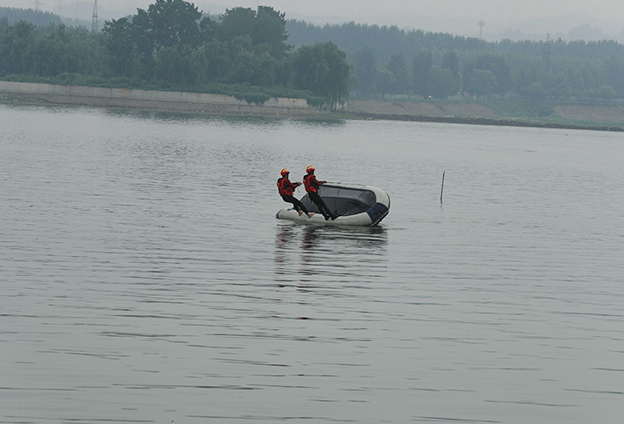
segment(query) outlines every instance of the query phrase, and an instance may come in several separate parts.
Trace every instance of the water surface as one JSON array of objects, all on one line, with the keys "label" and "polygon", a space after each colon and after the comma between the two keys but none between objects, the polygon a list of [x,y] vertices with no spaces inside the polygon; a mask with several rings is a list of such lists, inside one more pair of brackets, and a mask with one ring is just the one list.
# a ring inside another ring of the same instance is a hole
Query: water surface
[{"label": "water surface", "polygon": [[[327,123],[128,112],[81,108],[49,108],[0,105],[0,285],[0,423],[198,422],[405,423],[615,423],[624,415],[624,195],[624,144],[619,133],[373,121]],[[315,165],[319,179],[375,185],[389,192],[393,206],[379,229],[303,225],[274,219],[275,212],[284,206],[274,185],[283,166],[290,168],[292,180],[300,180],[307,165]],[[442,172],[446,172],[443,205],[440,196]]]}]

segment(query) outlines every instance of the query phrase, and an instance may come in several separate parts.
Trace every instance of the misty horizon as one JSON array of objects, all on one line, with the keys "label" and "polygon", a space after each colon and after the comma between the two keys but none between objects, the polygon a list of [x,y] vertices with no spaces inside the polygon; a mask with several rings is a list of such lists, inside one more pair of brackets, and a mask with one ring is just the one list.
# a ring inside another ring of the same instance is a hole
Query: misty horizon
[{"label": "misty horizon", "polygon": [[[331,13],[333,8],[320,15],[300,13],[288,9],[300,9],[294,4],[279,8],[277,4],[290,3],[286,1],[269,1],[261,2],[254,0],[229,1],[225,0],[218,4],[203,2],[191,2],[202,12],[213,14],[223,14],[227,8],[240,7],[249,7],[254,8],[258,5],[272,5],[277,10],[286,14],[286,19],[302,20],[316,25],[352,23],[386,26],[396,26],[405,30],[422,30],[426,32],[439,32],[468,37],[482,38],[487,41],[498,41],[502,39],[539,41],[547,38],[554,39],[596,41],[608,39],[624,43],[624,20],[620,22],[597,18],[578,12],[570,11],[557,15],[530,18],[502,19],[495,17],[488,18],[486,12],[479,18],[461,17],[441,17],[438,9],[438,16],[408,13],[392,13],[393,8],[388,8],[388,13],[366,16],[366,8],[362,8],[356,16],[346,16]],[[64,18],[82,20],[90,23],[93,15],[94,0],[73,2],[61,1],[41,3],[40,10],[52,12]],[[137,8],[147,8],[156,1],[138,1],[130,2],[101,0],[96,3],[100,23],[136,13]],[[7,7],[34,8],[34,4],[28,0],[22,1],[1,1],[0,6]],[[401,3],[395,0],[392,4]],[[478,25],[481,20],[483,25]]]}]

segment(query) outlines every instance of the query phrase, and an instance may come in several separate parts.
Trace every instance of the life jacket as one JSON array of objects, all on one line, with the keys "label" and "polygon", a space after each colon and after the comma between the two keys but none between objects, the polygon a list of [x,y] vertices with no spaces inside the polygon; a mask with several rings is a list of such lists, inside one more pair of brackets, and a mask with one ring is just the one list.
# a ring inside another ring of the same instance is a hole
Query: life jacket
[{"label": "life jacket", "polygon": [[308,174],[303,177],[303,179],[304,185],[307,193],[316,193],[318,192],[318,188],[320,185],[316,179],[313,174]]},{"label": "life jacket", "polygon": [[291,195],[293,194],[296,187],[294,184],[293,185],[285,175],[277,180],[277,185],[280,196],[286,196]]}]

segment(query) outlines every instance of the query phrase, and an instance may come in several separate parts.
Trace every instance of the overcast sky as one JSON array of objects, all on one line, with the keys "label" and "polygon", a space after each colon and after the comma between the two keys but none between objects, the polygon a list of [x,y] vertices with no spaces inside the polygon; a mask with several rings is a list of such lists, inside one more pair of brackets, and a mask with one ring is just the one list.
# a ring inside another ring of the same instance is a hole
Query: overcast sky
[{"label": "overcast sky", "polygon": [[[285,12],[288,19],[289,14],[316,16],[326,16],[343,17],[348,20],[359,20],[376,16],[384,16],[396,14],[405,15],[416,15],[438,17],[460,17],[479,20],[482,16],[485,21],[514,21],[531,18],[556,16],[572,12],[577,12],[596,18],[613,21],[624,21],[624,8],[621,0],[407,0],[236,0],[200,0],[192,2],[204,12],[214,8],[207,5],[220,6],[224,9],[238,6],[255,8],[258,4],[271,6],[280,11]],[[134,12],[138,6],[145,9],[156,0],[98,0],[98,7],[110,10],[127,10]],[[39,0],[41,10],[52,10],[61,4],[65,7],[71,7],[72,0]],[[0,6],[13,7],[34,8],[36,0],[0,0]],[[95,0],[85,0],[91,3]]]}]

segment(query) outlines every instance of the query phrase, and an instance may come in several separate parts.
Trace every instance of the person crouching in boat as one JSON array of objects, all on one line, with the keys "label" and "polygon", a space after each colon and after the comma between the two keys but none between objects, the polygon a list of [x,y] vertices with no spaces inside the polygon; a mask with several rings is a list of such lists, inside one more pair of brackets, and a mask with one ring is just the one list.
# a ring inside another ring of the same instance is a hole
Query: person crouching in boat
[{"label": "person crouching in boat", "polygon": [[318,193],[318,190],[321,185],[327,182],[326,180],[320,181],[317,180],[314,174],[315,168],[309,165],[306,169],[307,174],[303,178],[304,183],[306,191],[309,197],[317,206],[320,212],[322,213],[326,220],[330,219],[334,220],[337,216],[332,213]]},{"label": "person crouching in boat", "polygon": [[289,170],[284,168],[281,172],[281,177],[277,181],[278,192],[285,202],[292,203],[295,209],[300,217],[304,212],[310,219],[314,214],[314,212],[310,213],[300,201],[293,196],[295,188],[302,184],[300,182],[292,183],[289,179]]}]

